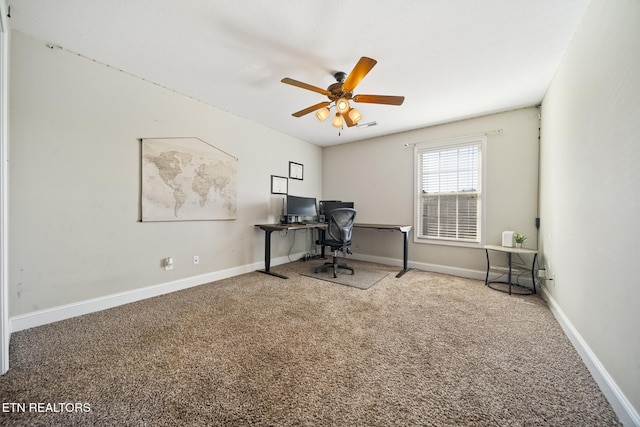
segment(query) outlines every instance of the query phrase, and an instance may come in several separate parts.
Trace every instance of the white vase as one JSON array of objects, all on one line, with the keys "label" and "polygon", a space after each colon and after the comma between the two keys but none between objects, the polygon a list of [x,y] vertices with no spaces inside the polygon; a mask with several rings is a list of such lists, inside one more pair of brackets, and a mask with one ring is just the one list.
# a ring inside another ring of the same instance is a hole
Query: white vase
[{"label": "white vase", "polygon": [[516,242],[515,245],[516,248],[522,248],[522,242]]}]

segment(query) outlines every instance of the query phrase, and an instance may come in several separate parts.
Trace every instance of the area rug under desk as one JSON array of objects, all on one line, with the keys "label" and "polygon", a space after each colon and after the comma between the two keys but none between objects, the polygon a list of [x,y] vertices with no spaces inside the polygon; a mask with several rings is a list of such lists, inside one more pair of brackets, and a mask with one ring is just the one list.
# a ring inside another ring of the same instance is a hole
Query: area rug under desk
[{"label": "area rug under desk", "polygon": [[311,271],[307,273],[299,273],[302,275],[347,286],[353,287],[364,290],[371,288],[374,285],[387,276],[387,274],[378,272],[356,269],[354,276],[348,271],[342,270],[338,272],[338,277],[334,279],[332,268],[328,268],[326,272],[321,272],[315,273]]}]

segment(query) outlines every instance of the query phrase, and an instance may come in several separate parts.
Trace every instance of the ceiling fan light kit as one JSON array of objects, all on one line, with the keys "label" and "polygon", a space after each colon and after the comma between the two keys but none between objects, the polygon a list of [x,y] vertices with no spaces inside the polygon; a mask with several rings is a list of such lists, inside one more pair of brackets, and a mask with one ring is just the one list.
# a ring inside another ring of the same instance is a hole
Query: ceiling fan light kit
[{"label": "ceiling fan light kit", "polygon": [[349,105],[348,101],[344,98],[341,98],[336,101],[336,107],[338,111],[342,114],[345,114],[349,109]]},{"label": "ceiling fan light kit", "polygon": [[331,102],[322,102],[294,113],[293,117],[301,117],[316,110],[316,116],[321,122],[330,116],[330,108],[336,107],[337,112],[333,120],[332,125],[337,128],[342,128],[345,123],[350,127],[357,125],[363,116],[358,110],[350,107],[349,100],[354,102],[393,105],[401,105],[404,100],[404,96],[366,95],[353,95],[353,90],[375,65],[378,61],[362,56],[349,75],[343,72],[338,72],[334,74],[337,82],[324,89],[289,78],[283,78],[281,82],[326,95]]},{"label": "ceiling fan light kit", "polygon": [[336,113],[333,120],[332,125],[337,128],[342,128],[343,126],[343,121],[342,117],[340,113]]},{"label": "ceiling fan light kit", "polygon": [[357,109],[354,108],[350,110],[348,115],[352,122],[357,125],[360,120],[362,117],[360,113]]},{"label": "ceiling fan light kit", "polygon": [[316,112],[316,115],[319,121],[321,122],[325,120],[330,115],[330,111],[329,108],[325,107],[322,108]]}]

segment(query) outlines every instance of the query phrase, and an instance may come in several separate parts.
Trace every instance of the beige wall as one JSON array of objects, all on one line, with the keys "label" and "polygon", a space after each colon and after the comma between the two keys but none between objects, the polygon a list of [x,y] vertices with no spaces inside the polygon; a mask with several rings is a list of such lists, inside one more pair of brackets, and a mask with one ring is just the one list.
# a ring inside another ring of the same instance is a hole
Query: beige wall
[{"label": "beige wall", "polygon": [[[253,225],[273,220],[282,207],[282,196],[270,196],[270,174],[288,176],[288,161],[305,164],[305,181],[290,181],[290,191],[295,194],[320,197],[321,191],[321,150],[316,146],[300,141],[64,50],[47,48],[44,42],[34,40],[18,32],[12,32],[11,60],[10,127],[9,306],[13,316],[242,266],[261,266],[264,255],[263,233]],[[196,136],[238,158],[238,219],[233,221],[201,221],[158,223],[140,223],[140,147],[138,137]],[[291,245],[292,234],[285,237],[274,237],[274,257],[285,256]],[[175,270],[166,272],[161,267],[161,258],[174,257]],[[304,239],[297,238],[293,252],[304,250]],[[192,255],[200,255],[200,266],[192,265]]]},{"label": "beige wall", "polygon": [[[414,144],[487,132],[485,179],[487,188],[482,200],[486,203],[484,214],[485,229],[484,244],[500,244],[502,231],[507,230],[519,231],[528,236],[526,246],[535,248],[537,244],[537,231],[535,227],[538,196],[538,145],[539,127],[538,108],[532,107],[440,125],[384,137],[330,147],[323,150],[323,198],[355,202],[359,222],[406,224],[414,224]],[[411,242],[409,250],[410,266],[474,277],[482,277],[487,266],[484,251],[477,246],[458,247]],[[357,254],[397,261],[402,255],[401,238],[397,234],[362,230],[355,230],[354,243]],[[501,129],[500,133],[490,131]]]},{"label": "beige wall", "polygon": [[541,245],[546,266],[555,279],[546,286],[548,292],[635,409],[637,415],[640,410],[640,285],[636,266],[640,257],[640,32],[640,3],[636,0],[605,1],[595,0],[590,6],[542,103],[541,176]]}]

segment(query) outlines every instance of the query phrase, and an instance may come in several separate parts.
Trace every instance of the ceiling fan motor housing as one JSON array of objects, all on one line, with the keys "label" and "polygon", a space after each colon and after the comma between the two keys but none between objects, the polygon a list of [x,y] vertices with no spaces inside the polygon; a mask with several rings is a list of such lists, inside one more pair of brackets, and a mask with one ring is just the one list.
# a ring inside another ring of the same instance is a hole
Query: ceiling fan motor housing
[{"label": "ceiling fan motor housing", "polygon": [[331,93],[327,96],[331,101],[335,101],[340,98],[352,99],[352,93],[343,91],[342,87],[342,83],[335,83],[328,87],[328,89],[327,90]]},{"label": "ceiling fan motor housing", "polygon": [[351,99],[353,94],[350,92],[345,92],[343,89],[343,84],[347,76],[346,72],[335,72],[334,76],[337,82],[329,86],[327,89],[330,94],[328,97],[331,101],[335,101],[340,98]]}]

